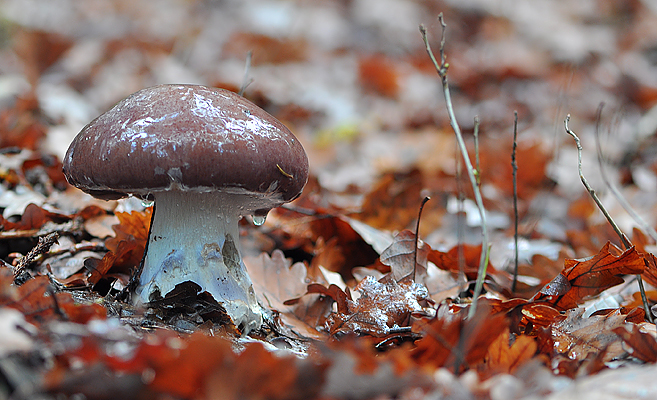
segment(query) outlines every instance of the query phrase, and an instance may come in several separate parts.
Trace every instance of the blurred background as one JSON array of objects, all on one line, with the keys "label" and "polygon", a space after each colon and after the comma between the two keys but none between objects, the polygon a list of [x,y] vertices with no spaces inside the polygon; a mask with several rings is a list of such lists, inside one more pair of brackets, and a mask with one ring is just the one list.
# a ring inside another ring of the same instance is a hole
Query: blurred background
[{"label": "blurred background", "polygon": [[[568,240],[567,229],[587,225],[583,220],[594,214],[590,204],[575,203],[585,195],[577,173],[577,156],[571,139],[562,130],[565,114],[572,114],[571,127],[583,138],[584,169],[590,181],[605,193],[594,148],[598,108],[604,103],[598,129],[604,162],[613,183],[620,185],[650,224],[654,225],[657,160],[654,149],[657,120],[657,7],[656,1],[584,0],[576,2],[537,0],[530,2],[472,0],[82,0],[1,0],[0,5],[0,147],[6,155],[21,148],[35,151],[55,166],[80,128],[125,96],[144,87],[164,83],[195,83],[237,90],[248,82],[244,95],[287,124],[307,148],[315,185],[325,191],[316,203],[362,212],[362,219],[380,229],[397,230],[413,226],[421,191],[433,195],[424,232],[434,247],[454,244],[451,202],[463,187],[458,185],[455,143],[447,115],[440,81],[426,53],[417,25],[426,24],[435,52],[439,48],[441,29],[437,17],[442,12],[447,23],[446,48],[455,113],[471,146],[475,115],[480,121],[483,191],[491,214],[490,225],[507,237],[511,219],[511,157],[514,111],[518,111],[519,146],[518,150],[519,192],[525,237],[540,236],[559,241]],[[620,216],[622,227],[632,227],[633,220]],[[375,199],[392,199],[378,204]]]}]

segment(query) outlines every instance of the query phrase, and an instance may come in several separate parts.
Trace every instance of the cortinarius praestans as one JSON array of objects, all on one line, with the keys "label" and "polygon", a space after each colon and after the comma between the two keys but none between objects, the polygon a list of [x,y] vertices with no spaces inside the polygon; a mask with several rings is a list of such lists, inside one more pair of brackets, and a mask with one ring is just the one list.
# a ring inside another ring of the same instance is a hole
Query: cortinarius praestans
[{"label": "cortinarius praestans", "polygon": [[193,85],[162,85],[141,90],[131,95],[91,122],[73,140],[64,159],[64,173],[71,184],[96,197],[104,199],[117,199],[130,194],[155,200],[155,210],[145,259],[135,296],[137,302],[146,302],[164,296],[178,284],[187,281],[196,282],[222,305],[243,333],[258,328],[262,321],[262,314],[239,252],[238,219],[243,215],[252,214],[258,222],[270,209],[298,197],[307,180],[308,162],[303,146],[284,125],[260,108],[236,94],[225,90]]}]

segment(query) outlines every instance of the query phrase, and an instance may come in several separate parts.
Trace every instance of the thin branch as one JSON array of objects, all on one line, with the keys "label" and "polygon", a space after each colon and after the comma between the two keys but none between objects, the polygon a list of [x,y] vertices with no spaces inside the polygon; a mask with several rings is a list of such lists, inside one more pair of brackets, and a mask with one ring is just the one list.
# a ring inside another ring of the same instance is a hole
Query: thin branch
[{"label": "thin branch", "polygon": [[27,270],[27,267],[39,257],[49,251],[54,244],[58,242],[59,234],[58,232],[54,232],[47,235],[39,237],[37,245],[33,248],[24,256],[20,258],[13,272],[14,274],[14,282],[17,286],[21,285],[32,277]]},{"label": "thin branch", "polygon": [[249,77],[252,58],[252,51],[248,51],[245,63],[245,68],[243,80],[242,84],[238,93],[241,97],[243,94],[246,89],[253,81],[253,79]]},{"label": "thin branch", "polygon": [[441,12],[438,18],[442,28],[441,41],[439,52],[440,58],[440,63],[438,63],[431,49],[427,36],[426,26],[422,25],[419,27],[426,50],[433,63],[436,70],[441,79],[448,114],[451,126],[455,133],[457,140],[468,174],[474,192],[475,200],[479,210],[482,227],[482,247],[477,280],[475,286],[473,301],[469,311],[469,318],[475,315],[477,304],[477,299],[481,294],[483,287],[483,282],[486,275],[488,253],[489,249],[487,228],[485,211],[482,198],[475,175],[475,171],[470,160],[462,134],[454,113],[447,77],[447,72],[449,65],[446,61],[444,50],[446,25]]},{"label": "thin branch", "polygon": [[612,184],[608,176],[604,167],[599,131],[602,109],[604,104],[601,104],[597,112],[595,135],[596,140],[597,156],[601,175],[605,184],[610,190],[611,192],[622,207],[642,229],[647,234],[657,243],[657,231],[642,218],[637,213],[634,209],[621,193],[616,186]]},{"label": "thin branch", "polygon": [[474,120],[474,141],[475,163],[475,168],[474,172],[476,179],[477,186],[480,187],[481,185],[481,173],[480,164],[479,141],[479,130],[480,122],[479,117],[475,115]]},{"label": "thin branch", "polygon": [[[595,191],[589,184],[582,172],[582,147],[579,137],[569,128],[570,114],[568,114],[564,122],[566,132],[574,139],[577,147],[578,155],[578,170],[581,181],[592,198],[600,210],[619,237],[625,249],[634,247],[629,239],[620,229],[606,209],[595,192]],[[642,278],[640,274],[637,274],[636,276],[639,287],[643,305],[646,316],[649,322],[653,323],[652,314],[649,307]]]},{"label": "thin branch", "polygon": [[518,119],[518,112],[514,111],[513,139],[512,160],[513,190],[514,223],[514,270],[512,286],[512,292],[516,291],[519,264],[518,239],[518,223],[519,219],[518,210],[517,177],[517,171],[518,169],[516,157],[517,145]]},{"label": "thin branch", "polygon": [[422,201],[419,209],[417,222],[416,225],[414,251],[413,277],[414,283],[416,280],[417,260],[418,256],[419,236],[419,230],[421,217],[424,206],[430,199],[430,196],[425,196]]}]

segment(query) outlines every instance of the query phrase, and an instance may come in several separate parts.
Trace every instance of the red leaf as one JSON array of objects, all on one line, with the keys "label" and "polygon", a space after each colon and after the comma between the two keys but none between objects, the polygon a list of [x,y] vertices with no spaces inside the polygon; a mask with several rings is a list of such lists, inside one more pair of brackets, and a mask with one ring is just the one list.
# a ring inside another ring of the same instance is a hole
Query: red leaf
[{"label": "red leaf", "polygon": [[487,361],[487,365],[491,374],[495,372],[506,373],[512,373],[516,371],[519,366],[533,357],[538,347],[534,338],[524,335],[517,336],[512,344],[510,344],[510,334],[507,329],[489,346],[486,357]]},{"label": "red leaf", "polygon": [[632,324],[628,324],[624,327],[618,327],[612,330],[623,339],[631,349],[629,352],[632,356],[637,358],[645,362],[653,363],[657,362],[657,342],[652,335],[640,331],[638,326]]},{"label": "red leaf", "polygon": [[564,270],[531,299],[537,302],[545,302],[560,310],[565,310],[576,307],[580,303],[587,298],[596,295],[613,286],[623,283],[622,275],[633,274],[641,274],[645,268],[643,259],[634,248],[622,252],[608,242],[596,256],[582,260],[566,260]]},{"label": "red leaf", "polygon": [[466,311],[455,314],[442,313],[438,310],[437,317],[427,323],[421,320],[418,323],[424,334],[423,338],[415,342],[416,347],[413,351],[413,356],[419,364],[430,365],[438,368],[444,366],[452,368],[456,365],[463,368],[464,364],[472,365],[482,361],[491,343],[495,341],[497,337],[507,329],[508,325],[504,314],[498,314],[492,315],[488,307],[480,305],[474,317],[466,319]]}]

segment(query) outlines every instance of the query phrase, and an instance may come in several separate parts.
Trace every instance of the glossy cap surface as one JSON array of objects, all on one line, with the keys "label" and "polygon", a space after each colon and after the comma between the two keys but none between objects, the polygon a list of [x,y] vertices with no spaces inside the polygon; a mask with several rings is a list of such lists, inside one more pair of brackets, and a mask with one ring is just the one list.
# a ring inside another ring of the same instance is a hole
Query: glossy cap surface
[{"label": "glossy cap surface", "polygon": [[230,91],[195,85],[161,85],[141,90],[120,101],[114,107],[91,122],[73,140],[64,158],[64,174],[71,184],[99,198],[111,199],[133,194],[143,196],[165,190],[225,191],[249,194],[272,203],[262,208],[269,208],[298,197],[307,180],[308,161],[303,147],[293,134],[279,121],[251,102]]}]

